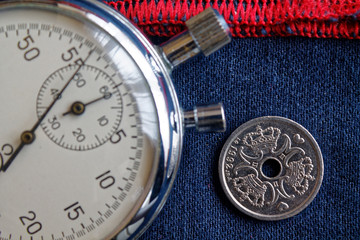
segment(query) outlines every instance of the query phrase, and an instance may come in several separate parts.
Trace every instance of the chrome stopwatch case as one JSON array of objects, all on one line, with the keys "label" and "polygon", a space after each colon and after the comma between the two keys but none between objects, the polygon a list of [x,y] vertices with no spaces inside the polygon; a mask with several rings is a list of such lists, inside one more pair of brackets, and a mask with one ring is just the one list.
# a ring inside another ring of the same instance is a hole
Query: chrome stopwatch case
[{"label": "chrome stopwatch case", "polygon": [[185,113],[180,108],[170,75],[172,68],[200,52],[208,54],[230,41],[228,28],[216,11],[209,9],[191,19],[186,24],[189,30],[159,47],[154,46],[126,19],[99,1],[0,1],[0,168],[0,240],[27,239],[118,239],[135,238],[143,232],[160,210],[166,199],[177,171],[182,147],[182,138],[185,127],[197,127],[200,131],[221,130],[225,127],[224,113],[221,104],[199,107]]}]

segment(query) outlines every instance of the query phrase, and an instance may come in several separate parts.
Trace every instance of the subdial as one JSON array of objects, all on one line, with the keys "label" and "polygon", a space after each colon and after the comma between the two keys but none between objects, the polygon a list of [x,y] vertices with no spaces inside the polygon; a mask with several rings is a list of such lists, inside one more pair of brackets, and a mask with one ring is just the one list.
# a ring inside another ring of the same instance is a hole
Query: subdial
[{"label": "subdial", "polygon": [[121,121],[123,108],[121,95],[117,85],[110,76],[103,71],[93,66],[85,65],[74,75],[67,89],[63,94],[59,95],[60,90],[66,80],[72,77],[78,66],[70,65],[56,71],[47,78],[40,89],[37,100],[37,114],[39,118],[55,98],[59,98],[56,104],[40,125],[46,134],[53,142],[66,149],[82,151],[95,148],[107,142],[109,139],[118,128]]}]

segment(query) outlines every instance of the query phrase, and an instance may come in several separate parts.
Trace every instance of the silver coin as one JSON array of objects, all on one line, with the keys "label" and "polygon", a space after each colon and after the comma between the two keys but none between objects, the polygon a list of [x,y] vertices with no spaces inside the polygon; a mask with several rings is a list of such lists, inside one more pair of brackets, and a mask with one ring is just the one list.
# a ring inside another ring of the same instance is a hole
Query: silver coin
[{"label": "silver coin", "polygon": [[317,143],[311,134],[303,127],[294,121],[280,117],[268,116],[254,119],[242,125],[233,132],[223,147],[219,161],[219,173],[222,186],[228,198],[242,212],[255,218],[263,220],[279,220],[291,217],[297,214],[307,207],[317,194],[321,185],[324,171],[322,154]]}]

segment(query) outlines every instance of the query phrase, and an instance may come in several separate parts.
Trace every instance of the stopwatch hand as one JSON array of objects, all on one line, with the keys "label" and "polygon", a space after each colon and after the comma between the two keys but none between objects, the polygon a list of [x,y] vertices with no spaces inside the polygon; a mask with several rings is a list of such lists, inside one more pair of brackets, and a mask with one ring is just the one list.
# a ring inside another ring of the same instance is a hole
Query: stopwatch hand
[{"label": "stopwatch hand", "polygon": [[4,172],[6,172],[6,171],[19,153],[25,145],[31,144],[35,139],[35,135],[34,132],[30,131],[24,131],[21,135],[20,140],[21,138],[21,142],[14,152],[7,161],[4,165],[0,170]]},{"label": "stopwatch hand", "polygon": [[[63,93],[73,79],[80,70],[85,64],[86,60],[87,61],[94,50],[95,49],[91,50],[85,59],[78,67],[77,69],[72,75],[61,90],[58,95],[58,96],[62,96]],[[56,97],[43,114],[39,119],[32,129],[32,132],[34,132],[41,123],[46,116],[50,111],[55,104],[60,98],[61,97]]]},{"label": "stopwatch hand", "polygon": [[13,161],[18,154],[21,150],[23,148],[24,144],[22,141],[19,146],[18,146],[14,152],[10,157],[6,163],[4,164],[0,170],[0,171],[5,172],[6,172],[6,171]]},{"label": "stopwatch hand", "polygon": [[85,107],[89,105],[99,101],[103,99],[109,99],[112,95],[112,93],[107,93],[102,96],[90,101],[91,102],[85,103],[85,104],[79,101],[75,102],[71,105],[70,110],[62,114],[64,116],[65,116],[71,113],[72,114],[76,115],[80,115],[85,112]]},{"label": "stopwatch hand", "polygon": [[[15,159],[17,155],[18,155],[25,145],[31,144],[35,139],[35,135],[34,133],[41,123],[45,118],[50,111],[58,100],[59,100],[59,97],[55,98],[46,110],[34,125],[32,129],[28,131],[24,131],[21,135],[21,142],[14,152],[8,160],[0,170],[4,172],[6,171]],[[60,97],[61,96],[70,83],[74,77],[80,70],[81,68],[89,58],[92,53],[95,50],[91,50],[83,62],[79,65],[77,69],[74,73],[68,80],[64,86],[59,93],[59,95]]]}]

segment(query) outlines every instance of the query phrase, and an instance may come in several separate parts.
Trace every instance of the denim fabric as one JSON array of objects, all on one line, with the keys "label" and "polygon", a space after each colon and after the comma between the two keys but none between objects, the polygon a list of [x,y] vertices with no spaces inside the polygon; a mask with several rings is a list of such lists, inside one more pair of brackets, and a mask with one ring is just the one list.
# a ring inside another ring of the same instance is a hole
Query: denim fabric
[{"label": "denim fabric", "polygon": [[[221,102],[225,105],[228,125],[225,133],[200,134],[192,130],[186,131],[182,159],[178,174],[169,198],[160,214],[140,239],[360,239],[360,156],[360,120],[360,41],[350,40],[296,38],[248,38],[235,40],[229,45],[207,58],[197,57],[177,68],[173,73],[174,80],[181,105],[186,109],[198,104]],[[266,115],[280,116],[292,119],[307,128],[317,141],[322,151],[325,169],[322,186],[317,196],[311,204],[299,214],[286,220],[267,222],[253,219],[238,211],[225,196],[220,184],[218,174],[218,159],[223,145],[232,132],[239,126],[249,120]]]}]

